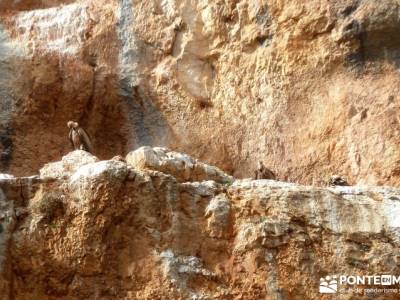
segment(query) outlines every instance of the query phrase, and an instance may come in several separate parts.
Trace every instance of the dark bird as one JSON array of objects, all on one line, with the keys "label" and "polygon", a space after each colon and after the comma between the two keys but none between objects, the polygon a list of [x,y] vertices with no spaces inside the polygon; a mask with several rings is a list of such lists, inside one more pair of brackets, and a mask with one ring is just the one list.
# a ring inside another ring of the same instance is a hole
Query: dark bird
[{"label": "dark bird", "polygon": [[345,178],[342,177],[337,175],[334,175],[330,177],[328,184],[331,186],[349,186],[349,185]]},{"label": "dark bird", "polygon": [[276,175],[270,170],[264,166],[263,162],[260,161],[259,160],[257,169],[255,171],[255,178],[253,179],[270,179],[274,180],[276,179]]},{"label": "dark bird", "polygon": [[69,121],[67,124],[68,128],[70,128],[69,135],[69,139],[75,151],[76,150],[83,150],[88,152],[93,153],[93,148],[89,136],[83,128],[81,128],[77,122]]}]

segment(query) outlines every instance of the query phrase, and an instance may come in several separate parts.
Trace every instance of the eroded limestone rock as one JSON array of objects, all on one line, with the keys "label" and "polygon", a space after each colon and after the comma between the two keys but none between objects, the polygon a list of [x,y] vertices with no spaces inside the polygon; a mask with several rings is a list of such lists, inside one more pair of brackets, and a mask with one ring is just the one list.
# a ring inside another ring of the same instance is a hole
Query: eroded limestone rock
[{"label": "eroded limestone rock", "polygon": [[209,233],[211,237],[223,238],[224,237],[229,237],[230,233],[231,212],[231,204],[229,200],[225,194],[220,194],[211,200],[207,207],[205,212],[205,216],[208,220],[207,221],[207,228]]},{"label": "eroded limestone rock", "polygon": [[[222,184],[215,181],[180,182],[175,177],[176,169],[153,170],[146,167],[135,168],[120,160],[99,161],[83,164],[81,159],[77,159],[69,166],[76,172],[65,171],[65,175],[52,182],[39,182],[40,188],[26,206],[0,194],[0,222],[5,230],[0,235],[0,258],[3,262],[0,272],[0,296],[6,299],[11,292],[15,299],[49,299],[89,298],[95,294],[111,299],[155,299],[165,297],[172,299],[244,299],[287,298],[316,299],[320,297],[318,286],[320,278],[332,274],[396,274],[400,272],[399,252],[400,235],[400,189],[387,187],[357,187],[341,186],[320,188],[270,180],[236,180],[231,184]],[[47,206],[43,202],[51,196],[57,205]],[[395,295],[376,295],[377,299],[396,299]],[[347,294],[338,294],[338,299],[349,299]],[[186,159],[187,155],[173,154],[173,160],[180,156]],[[26,212],[20,215],[13,213],[23,208]],[[84,152],[77,152],[75,156],[87,157]],[[47,215],[46,208],[56,209]],[[18,178],[2,176],[14,181]]]},{"label": "eroded limestone rock", "polygon": [[232,183],[234,178],[226,174],[216,167],[205,164],[187,155],[172,151],[165,148],[161,148],[157,147],[153,148],[149,147],[142,147],[126,155],[126,161],[135,168],[144,168],[157,170],[174,176],[179,182],[192,181],[198,181],[213,180],[220,183]]},{"label": "eroded limestone rock", "polygon": [[69,153],[63,157],[61,161],[46,164],[40,171],[40,176],[43,178],[49,177],[50,178],[60,178],[67,177],[71,175],[81,167],[88,164],[97,162],[98,158],[88,152],[81,150],[76,150]]}]

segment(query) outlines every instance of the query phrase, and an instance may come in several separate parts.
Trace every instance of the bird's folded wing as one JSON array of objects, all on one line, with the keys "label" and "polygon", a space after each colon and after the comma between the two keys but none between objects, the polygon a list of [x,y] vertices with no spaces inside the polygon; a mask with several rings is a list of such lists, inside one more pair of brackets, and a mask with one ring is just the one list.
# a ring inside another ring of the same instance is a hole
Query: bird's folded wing
[{"label": "bird's folded wing", "polygon": [[90,139],[88,135],[85,131],[84,129],[80,128],[79,127],[78,132],[79,136],[85,147],[88,152],[93,153],[93,148]]},{"label": "bird's folded wing", "polygon": [[74,144],[72,134],[73,136],[73,131],[72,128],[69,132],[69,135],[68,136],[73,149],[75,149],[75,145]]}]

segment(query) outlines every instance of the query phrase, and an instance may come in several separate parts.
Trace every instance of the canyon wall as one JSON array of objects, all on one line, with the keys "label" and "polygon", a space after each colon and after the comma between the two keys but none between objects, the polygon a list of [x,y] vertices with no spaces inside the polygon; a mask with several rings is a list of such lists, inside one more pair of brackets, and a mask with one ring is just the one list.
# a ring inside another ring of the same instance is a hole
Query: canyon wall
[{"label": "canyon wall", "polygon": [[[397,0],[290,1],[286,0],[74,0],[0,0],[0,300],[57,299],[332,299],[319,293],[320,278],[333,275],[400,274],[399,231],[400,191],[396,188],[375,186],[400,184],[399,118],[400,4]],[[66,123],[69,119],[77,121],[90,133],[95,149],[94,155],[81,151],[71,152]],[[279,181],[245,179],[251,176],[259,159],[277,173]],[[355,295],[341,288],[335,299],[399,299],[396,294]],[[320,187],[332,173],[346,176],[352,187]]]},{"label": "canyon wall", "polygon": [[79,121],[93,137],[97,155],[101,158],[109,158],[141,146],[166,146],[187,153],[221,168],[232,175],[243,178],[251,176],[257,160],[262,160],[284,180],[306,184],[320,184],[328,176],[335,173],[346,175],[352,184],[397,185],[400,179],[399,124],[397,112],[399,108],[398,88],[399,40],[397,33],[400,20],[400,6],[396,0],[372,1],[365,0],[317,1],[253,0],[233,1],[156,0],[148,1],[125,0],[100,1],[0,1],[0,94],[1,98],[0,151],[1,171],[22,175],[37,173],[41,165],[48,161],[56,160],[69,151],[66,123],[69,119]]},{"label": "canyon wall", "polygon": [[[336,275],[398,275],[400,271],[400,225],[398,217],[400,210],[400,189],[373,187],[342,187],[320,188],[268,180],[236,180],[215,167],[207,165],[188,156],[161,148],[143,147],[127,155],[126,160],[119,158],[103,161],[83,151],[78,150],[70,153],[60,161],[45,165],[40,172],[40,177],[16,178],[2,174],[0,178],[0,300],[101,299],[191,299],[257,300],[262,299],[373,299],[398,299],[398,293],[357,293],[348,291],[352,286],[340,285],[336,295],[319,294],[320,278]],[[381,288],[399,288],[394,286],[366,286]]]}]

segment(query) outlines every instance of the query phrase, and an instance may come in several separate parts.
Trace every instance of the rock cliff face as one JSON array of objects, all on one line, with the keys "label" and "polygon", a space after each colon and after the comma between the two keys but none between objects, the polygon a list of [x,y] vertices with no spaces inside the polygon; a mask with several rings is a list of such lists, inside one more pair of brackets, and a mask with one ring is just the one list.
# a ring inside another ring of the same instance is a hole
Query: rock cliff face
[{"label": "rock cliff face", "polygon": [[[399,248],[400,238],[400,190],[393,188],[340,187],[330,188],[318,188],[268,180],[235,180],[218,169],[200,162],[188,156],[160,148],[145,147],[130,153],[125,160],[120,158],[102,161],[82,151],[71,152],[60,161],[46,165],[37,177],[17,178],[7,175],[0,176],[0,299],[10,300],[53,299],[320,299],[330,299],[330,295],[319,295],[320,277],[336,274],[353,275],[400,274]],[[371,296],[348,293],[341,286],[335,299],[367,299]],[[374,295],[374,299],[398,299],[398,294],[381,294]],[[171,174],[186,174],[182,178]]]},{"label": "rock cliff face", "polygon": [[187,153],[219,167],[234,176],[243,178],[250,175],[258,159],[262,159],[284,180],[306,184],[320,184],[321,178],[334,173],[346,175],[351,183],[397,185],[400,181],[399,122],[398,73],[400,40],[397,33],[400,21],[400,5],[397,0],[370,1],[366,0],[315,1],[257,0],[228,1],[160,0],[32,1],[0,1],[0,115],[0,166],[2,171],[22,175],[36,172],[45,162],[57,160],[70,150],[66,137],[66,123],[70,118],[79,121],[93,137],[97,156],[103,159],[144,145],[164,146]]},{"label": "rock cliff face", "polygon": [[[358,275],[389,274],[400,275],[400,190],[376,185],[398,185],[400,181],[399,65],[400,61],[400,3],[396,0],[371,1],[367,0],[310,1],[288,0],[39,0],[0,0],[0,173],[0,233],[0,300],[66,299],[329,299],[318,293],[320,278],[333,274]],[[92,136],[96,156],[80,151],[69,153],[67,120],[77,120]],[[236,179],[250,177],[259,159],[278,174],[279,181]],[[343,174],[354,187],[317,187],[330,174]],[[371,295],[354,295],[341,289],[338,299],[370,299]],[[398,299],[397,294],[376,294],[377,299]]]}]

